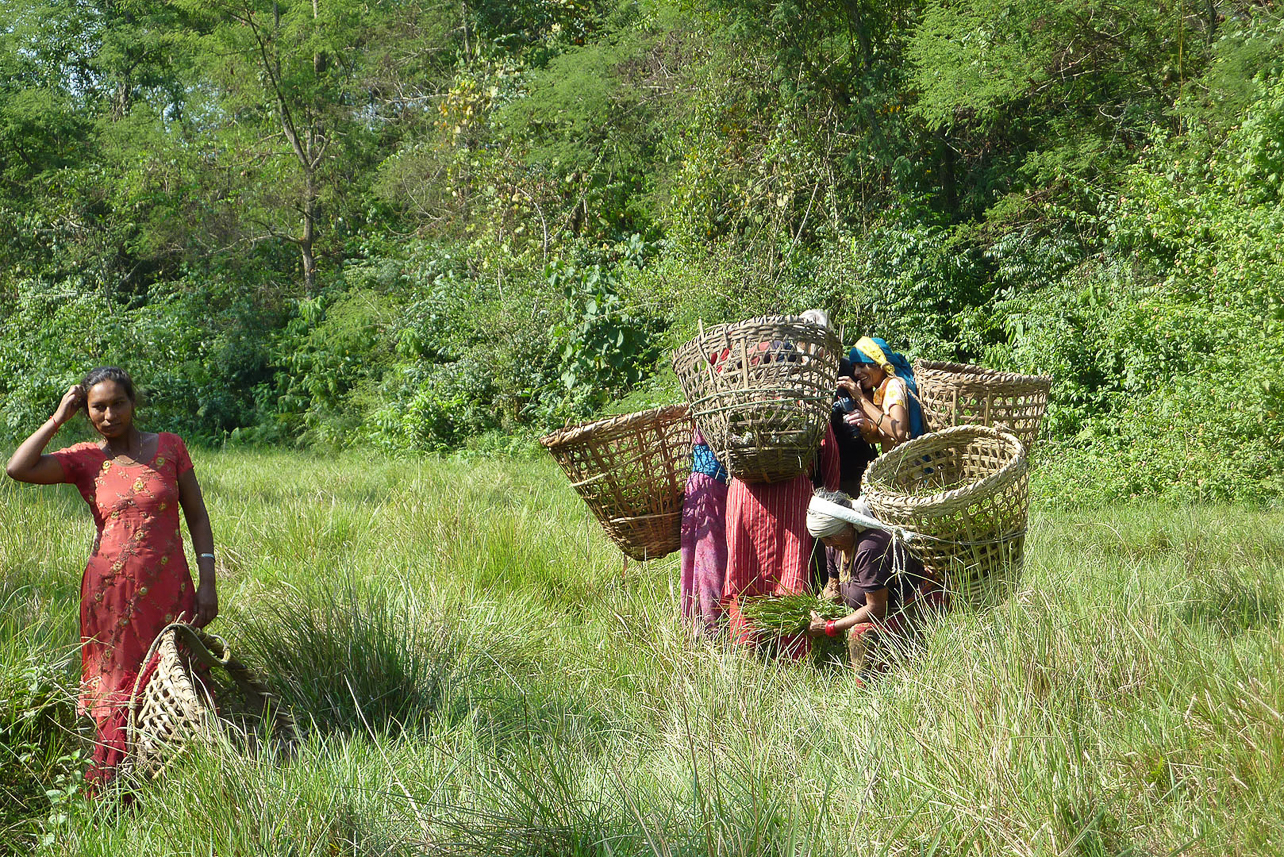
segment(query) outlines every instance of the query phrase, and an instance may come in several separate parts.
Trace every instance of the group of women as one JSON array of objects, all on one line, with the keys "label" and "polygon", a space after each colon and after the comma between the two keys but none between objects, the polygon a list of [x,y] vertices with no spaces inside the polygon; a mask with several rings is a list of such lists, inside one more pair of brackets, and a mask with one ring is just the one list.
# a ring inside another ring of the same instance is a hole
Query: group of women
[{"label": "group of women", "polygon": [[[846,636],[853,666],[863,670],[870,646],[881,634],[902,632],[910,614],[930,596],[930,584],[920,564],[882,528],[859,499],[861,478],[868,464],[878,455],[923,432],[923,420],[911,366],[882,339],[863,336],[840,362],[830,420],[809,471],[782,483],[748,483],[729,475],[698,431],[693,439],[693,464],[684,499],[681,550],[681,610],[699,634],[728,633],[740,644],[764,642],[741,609],[746,598],[803,593],[818,587],[827,597],[843,600],[852,612],[841,619],[825,621],[815,614],[807,635],[779,639],[779,651],[795,657],[808,650],[808,635]],[[825,315],[813,310],[810,319],[828,325]]]},{"label": "group of women", "polygon": [[[868,634],[890,627],[915,595],[920,569],[871,520],[856,500],[862,473],[878,447],[889,449],[923,430],[912,374],[907,363],[880,339],[863,338],[851,350],[836,381],[833,414],[810,472],[780,484],[747,483],[730,476],[698,433],[694,438],[692,473],[687,484],[682,529],[682,609],[700,631],[715,632],[725,624],[737,640],[751,643],[757,637],[739,608],[746,597],[805,592],[813,585],[813,566],[827,594],[845,600],[855,611],[839,621],[814,620],[810,634],[848,635],[855,658]],[[74,483],[91,510],[97,531],[81,584],[82,677],[79,707],[96,725],[95,751],[88,777],[94,788],[109,782],[125,755],[128,710],[135,685],[146,680],[151,665],[142,663],[153,641],[167,624],[181,620],[202,627],[218,616],[213,539],[209,519],[188,452],[177,434],[141,432],[134,422],[137,395],[130,376],[119,368],[97,368],[66,392],[53,415],[15,450],[5,470],[16,481],[39,484]],[[82,409],[100,438],[46,454],[45,449],[63,425]],[[199,572],[194,582],[186,559],[179,527],[179,511],[186,520]],[[805,636],[783,642],[785,652],[801,653],[808,642]],[[825,547],[823,554],[813,550],[817,538]]]}]

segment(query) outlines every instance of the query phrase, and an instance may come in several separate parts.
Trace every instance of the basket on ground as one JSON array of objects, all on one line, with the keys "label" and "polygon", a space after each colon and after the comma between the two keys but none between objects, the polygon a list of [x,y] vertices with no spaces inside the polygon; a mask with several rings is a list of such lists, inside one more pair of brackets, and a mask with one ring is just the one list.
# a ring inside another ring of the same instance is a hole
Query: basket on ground
[{"label": "basket on ground", "polygon": [[675,405],[614,417],[554,432],[541,440],[614,542],[630,557],[637,560],[655,559],[679,549],[684,488],[691,469],[691,424],[687,405]]},{"label": "basket on ground", "polygon": [[992,370],[965,364],[917,360],[913,366],[924,416],[931,431],[962,425],[982,425],[1000,429],[1016,436],[1029,452],[1034,444],[1048,403],[1051,379],[1044,376],[1029,376]]},{"label": "basket on ground", "polygon": [[185,623],[172,623],[160,631],[143,664],[155,663],[154,670],[143,670],[134,689],[127,727],[127,756],[123,767],[133,775],[154,776],[184,747],[194,742],[212,742],[222,737],[252,745],[263,735],[288,751],[297,737],[293,719],[268,689],[243,664],[231,656],[223,640]]},{"label": "basket on ground", "polygon": [[674,351],[673,366],[690,405],[693,419],[710,447],[733,476],[747,482],[780,482],[804,473],[813,460],[830,416],[841,344],[835,331],[797,316],[763,317],[710,328]]},{"label": "basket on ground", "polygon": [[953,601],[981,606],[1001,599],[1018,579],[1022,568],[1028,508],[1028,465],[1024,447],[1013,434],[982,426],[959,426],[920,436],[893,449],[871,463],[864,477],[864,496],[878,519],[907,529],[920,536],[909,540],[909,547],[932,575],[940,579]]}]

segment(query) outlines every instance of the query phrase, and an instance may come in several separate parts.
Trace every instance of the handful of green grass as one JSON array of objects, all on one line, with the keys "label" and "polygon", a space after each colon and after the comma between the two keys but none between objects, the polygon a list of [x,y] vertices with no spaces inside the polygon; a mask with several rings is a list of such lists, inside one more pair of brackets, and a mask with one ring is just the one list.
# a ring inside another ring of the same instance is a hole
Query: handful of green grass
[{"label": "handful of green grass", "polygon": [[795,634],[805,632],[812,621],[811,614],[813,610],[825,620],[840,618],[851,612],[844,604],[806,593],[792,595],[751,597],[742,600],[741,609],[744,617],[758,629],[779,634]]}]

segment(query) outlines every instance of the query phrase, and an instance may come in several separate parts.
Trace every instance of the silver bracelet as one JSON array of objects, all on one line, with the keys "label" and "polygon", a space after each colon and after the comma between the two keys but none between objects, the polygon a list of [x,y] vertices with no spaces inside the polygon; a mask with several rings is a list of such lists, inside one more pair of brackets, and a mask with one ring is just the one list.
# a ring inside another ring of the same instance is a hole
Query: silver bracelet
[{"label": "silver bracelet", "polygon": [[198,553],[198,559],[205,558],[209,558],[212,560],[216,559],[214,553]]}]

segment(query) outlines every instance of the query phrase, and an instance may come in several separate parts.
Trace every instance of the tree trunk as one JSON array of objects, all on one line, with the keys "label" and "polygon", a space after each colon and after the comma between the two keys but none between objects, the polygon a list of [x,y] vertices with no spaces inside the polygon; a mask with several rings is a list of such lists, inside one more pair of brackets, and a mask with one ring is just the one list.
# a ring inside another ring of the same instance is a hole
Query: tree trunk
[{"label": "tree trunk", "polygon": [[957,219],[958,213],[958,204],[956,184],[956,159],[945,129],[941,129],[937,135],[942,148],[942,187],[945,209],[953,219]]},{"label": "tree trunk", "polygon": [[114,121],[118,121],[128,115],[132,101],[132,68],[123,73],[117,85],[112,104],[112,117]]},{"label": "tree trunk", "polygon": [[317,267],[314,252],[314,245],[316,237],[317,202],[317,191],[315,169],[312,164],[304,164],[305,177],[303,207],[303,231],[298,243],[302,257],[305,290],[308,295],[315,295]]}]

